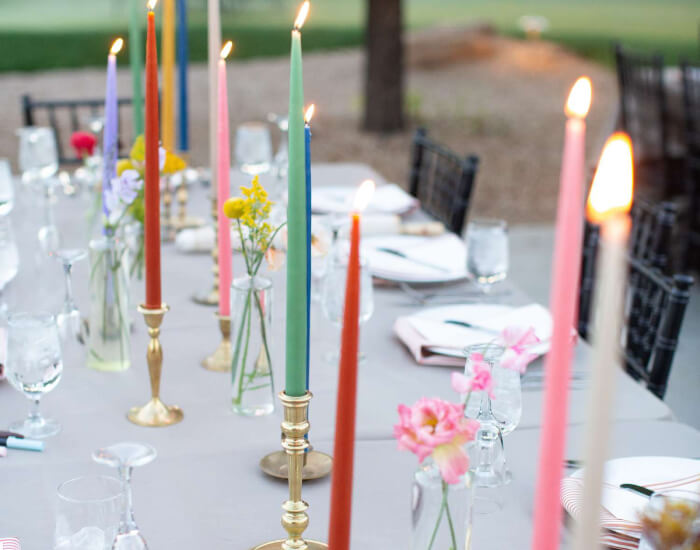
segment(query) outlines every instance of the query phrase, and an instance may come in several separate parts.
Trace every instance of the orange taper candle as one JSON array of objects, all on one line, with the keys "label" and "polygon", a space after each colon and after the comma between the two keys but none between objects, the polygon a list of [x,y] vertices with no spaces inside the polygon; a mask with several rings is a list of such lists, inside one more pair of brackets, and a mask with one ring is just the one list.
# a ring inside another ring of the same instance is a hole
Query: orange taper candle
[{"label": "orange taper candle", "polygon": [[358,345],[359,335],[360,293],[360,212],[368,203],[374,189],[374,183],[368,179],[360,186],[355,201],[352,223],[349,258],[347,272],[343,327],[342,332],[336,417],[329,531],[329,548],[336,550],[350,550],[351,517],[356,409]]},{"label": "orange taper candle", "polygon": [[145,210],[144,233],[146,290],[145,307],[151,309],[156,309],[161,307],[160,227],[160,180],[159,157],[159,122],[158,67],[154,9],[157,0],[149,0],[148,5],[147,39],[146,44],[146,80],[145,103],[145,185],[144,196]]}]

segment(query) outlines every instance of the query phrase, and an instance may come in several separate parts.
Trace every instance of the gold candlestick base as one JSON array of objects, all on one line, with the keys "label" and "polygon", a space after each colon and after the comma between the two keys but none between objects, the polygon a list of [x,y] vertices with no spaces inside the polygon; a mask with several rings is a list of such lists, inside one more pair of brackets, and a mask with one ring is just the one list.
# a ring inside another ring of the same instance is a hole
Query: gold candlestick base
[{"label": "gold candlestick base", "polygon": [[270,541],[256,546],[252,550],[321,550],[329,548],[326,543],[315,541],[305,541],[302,536],[308,525],[309,521],[307,512],[308,504],[302,500],[302,473],[304,457],[309,445],[305,437],[309,430],[308,413],[308,406],[312,396],[308,390],[305,395],[298,397],[287,396],[283,391],[278,395],[284,407],[284,419],[281,426],[284,437],[282,443],[288,462],[288,469],[289,499],[283,503],[282,507],[284,511],[281,522],[288,535],[287,539]]},{"label": "gold candlestick base", "polygon": [[184,413],[179,407],[165,405],[159,398],[163,356],[162,349],[159,338],[160,330],[164,315],[169,309],[166,303],[157,309],[149,309],[142,305],[138,307],[138,311],[143,314],[148,330],[150,338],[147,353],[147,359],[152,397],[150,401],[143,406],[131,408],[127,415],[128,420],[138,425],[149,427],[161,427],[178,423],[183,419]]},{"label": "gold candlestick base", "polygon": [[212,269],[213,277],[213,286],[211,290],[194,295],[192,299],[196,303],[202,305],[217,305],[219,301],[218,272],[219,274],[218,261],[218,235],[217,226],[218,222],[217,207],[217,198],[215,193],[212,197],[211,209],[211,213],[213,220],[213,225],[215,232],[215,242],[211,254],[213,261]]},{"label": "gold candlestick base", "polygon": [[232,359],[232,347],[230,338],[231,330],[231,316],[222,316],[217,314],[222,339],[216,350],[209,356],[202,360],[202,366],[207,369],[218,372],[230,372]]},{"label": "gold candlestick base", "polygon": [[192,298],[193,301],[198,304],[203,305],[213,306],[218,305],[219,301],[219,294],[218,289],[211,289],[208,293],[195,294]]},{"label": "gold candlestick base", "polygon": [[173,217],[171,220],[169,225],[176,231],[179,231],[183,229],[196,228],[203,226],[205,222],[202,218],[188,215],[184,217]]},{"label": "gold candlestick base", "polygon": [[[308,481],[322,478],[328,476],[332,470],[333,460],[331,456],[325,453],[315,450],[311,450],[305,454],[305,458],[302,470],[302,477],[303,481]],[[288,465],[287,456],[284,451],[277,451],[267,455],[260,460],[260,468],[266,474],[279,479],[288,479]]]}]

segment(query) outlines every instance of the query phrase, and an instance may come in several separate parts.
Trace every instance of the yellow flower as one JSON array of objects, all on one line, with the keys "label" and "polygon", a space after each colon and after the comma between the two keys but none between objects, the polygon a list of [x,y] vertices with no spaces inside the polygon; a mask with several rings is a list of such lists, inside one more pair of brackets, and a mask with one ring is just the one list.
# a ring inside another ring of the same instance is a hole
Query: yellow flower
[{"label": "yellow flower", "polygon": [[225,202],[223,207],[223,211],[226,216],[231,219],[239,219],[245,214],[246,208],[245,200],[239,197],[234,198],[230,198]]},{"label": "yellow flower", "polygon": [[166,160],[163,169],[163,173],[168,174],[172,174],[178,172],[182,170],[187,166],[184,160],[178,156],[172,153],[166,151]]},{"label": "yellow flower", "polygon": [[134,142],[130,154],[131,160],[139,162],[145,162],[145,141],[143,135],[139,135]]},{"label": "yellow flower", "polygon": [[136,170],[136,168],[130,159],[122,159],[117,162],[116,168],[118,176],[121,176],[124,171],[129,170]]}]

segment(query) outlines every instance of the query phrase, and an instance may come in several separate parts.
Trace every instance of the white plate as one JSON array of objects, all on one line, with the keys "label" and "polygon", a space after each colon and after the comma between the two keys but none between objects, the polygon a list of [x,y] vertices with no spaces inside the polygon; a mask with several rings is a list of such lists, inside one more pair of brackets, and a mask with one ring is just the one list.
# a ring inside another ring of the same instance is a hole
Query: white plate
[{"label": "white plate", "polygon": [[[418,207],[420,202],[395,184],[385,184],[377,187],[365,211],[371,213],[395,214],[399,215],[404,214]],[[354,198],[357,191],[357,187],[339,186],[324,186],[313,189],[311,206],[314,213],[325,214],[347,214],[352,211]]]},{"label": "white plate", "polygon": [[[370,270],[374,276],[391,281],[415,283],[439,283],[457,281],[469,277],[466,268],[466,249],[463,241],[451,232],[437,237],[428,237],[405,235],[397,235],[370,237],[363,239],[363,254],[367,257]],[[382,248],[397,250],[405,254],[405,258],[380,250]]]},{"label": "white plate", "polygon": [[[639,537],[639,525],[638,518],[648,502],[648,498],[625,489],[620,489],[619,485],[625,483],[636,484],[656,491],[669,490],[685,490],[696,493],[700,492],[700,460],[675,457],[648,456],[650,457],[628,457],[606,461],[602,505],[605,510],[602,515],[603,526],[609,530],[629,536]],[[580,469],[564,480],[561,498],[564,507],[574,519],[579,515],[581,504],[581,491],[584,470]]]}]

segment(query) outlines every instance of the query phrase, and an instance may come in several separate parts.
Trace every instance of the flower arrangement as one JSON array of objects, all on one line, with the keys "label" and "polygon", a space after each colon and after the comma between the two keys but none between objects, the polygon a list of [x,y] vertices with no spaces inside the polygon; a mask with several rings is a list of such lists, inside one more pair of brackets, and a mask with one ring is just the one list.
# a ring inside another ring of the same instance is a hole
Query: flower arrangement
[{"label": "flower arrangement", "polygon": [[642,530],[646,539],[653,544],[655,548],[672,550],[677,549],[700,550],[700,533],[697,528],[697,520],[700,510],[698,504],[682,499],[664,498],[663,507],[655,513],[651,512],[644,513],[641,518]]}]

